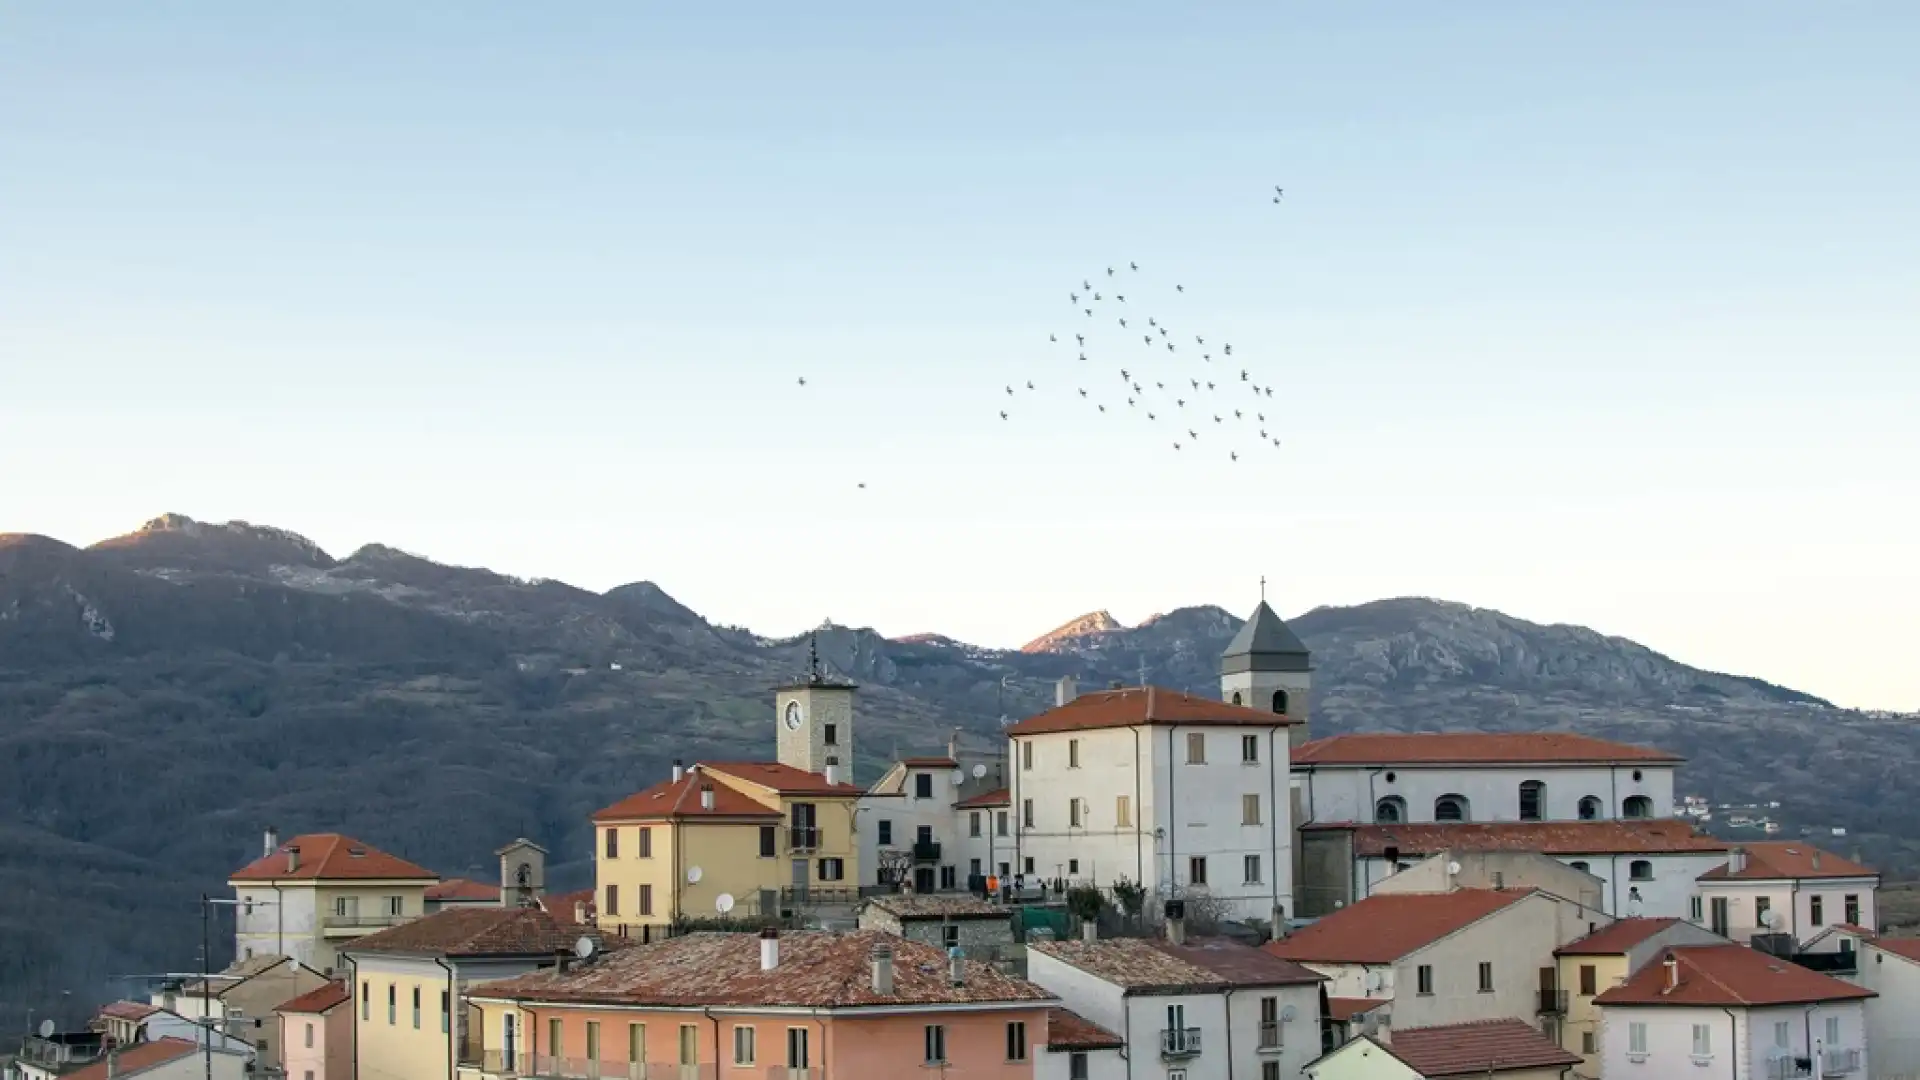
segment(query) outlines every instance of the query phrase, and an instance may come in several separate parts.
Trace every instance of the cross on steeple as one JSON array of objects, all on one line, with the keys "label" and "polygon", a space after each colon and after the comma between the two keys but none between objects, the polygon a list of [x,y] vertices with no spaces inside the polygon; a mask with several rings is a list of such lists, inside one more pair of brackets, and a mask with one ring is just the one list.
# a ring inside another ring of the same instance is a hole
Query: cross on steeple
[{"label": "cross on steeple", "polygon": [[1261,602],[1265,604],[1266,598],[1266,589],[1267,579],[1263,574],[1259,580]]},{"label": "cross on steeple", "polygon": [[816,684],[823,682],[817,648],[817,634],[810,632],[809,637],[808,672],[808,682]]}]

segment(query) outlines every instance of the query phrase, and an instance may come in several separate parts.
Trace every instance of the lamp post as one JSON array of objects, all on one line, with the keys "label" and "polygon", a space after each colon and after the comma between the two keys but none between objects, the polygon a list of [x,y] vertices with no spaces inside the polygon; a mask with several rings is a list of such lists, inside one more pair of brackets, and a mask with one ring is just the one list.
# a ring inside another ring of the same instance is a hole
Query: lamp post
[{"label": "lamp post", "polygon": [[218,898],[203,894],[201,898],[202,916],[202,975],[201,979],[203,1015],[203,1052],[205,1080],[212,1080],[212,1053],[211,1038],[213,1031],[213,1016],[211,1010],[211,981],[210,920],[212,908],[216,906],[239,908],[278,906],[276,902]]}]

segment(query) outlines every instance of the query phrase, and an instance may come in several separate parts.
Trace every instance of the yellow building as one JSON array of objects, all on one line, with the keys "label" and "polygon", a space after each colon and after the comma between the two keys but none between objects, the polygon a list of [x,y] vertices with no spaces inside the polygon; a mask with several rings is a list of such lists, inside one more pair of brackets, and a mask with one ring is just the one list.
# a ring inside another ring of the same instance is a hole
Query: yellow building
[{"label": "yellow building", "polygon": [[1557,950],[1559,1011],[1565,1018],[1559,1030],[1562,1048],[1581,1057],[1572,1074],[1580,1080],[1596,1080],[1601,1074],[1599,1048],[1602,1016],[1593,998],[1620,984],[1648,960],[1674,945],[1724,944],[1726,940],[1694,924],[1675,918],[1623,918]]},{"label": "yellow building", "polygon": [[339,947],[361,936],[422,916],[427,889],[439,880],[432,872],[350,837],[335,833],[302,834],[281,843],[272,829],[267,831],[262,856],[230,875],[229,884],[235,891],[235,959],[241,962],[255,956],[287,956],[329,977],[339,965]]},{"label": "yellow building", "polygon": [[676,764],[671,778],[595,813],[597,924],[607,930],[638,937],[679,920],[780,914],[823,904],[852,904],[861,880],[854,814],[862,790],[842,780],[843,763],[851,763],[853,686],[824,680],[816,672],[807,682],[776,691],[779,762],[704,762],[685,769]]}]

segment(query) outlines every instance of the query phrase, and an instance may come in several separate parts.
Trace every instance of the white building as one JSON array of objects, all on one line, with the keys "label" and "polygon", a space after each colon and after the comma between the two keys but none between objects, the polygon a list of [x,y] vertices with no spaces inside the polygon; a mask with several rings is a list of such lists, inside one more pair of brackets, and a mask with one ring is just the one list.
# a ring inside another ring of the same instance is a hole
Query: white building
[{"label": "white building", "polygon": [[954,805],[967,776],[955,756],[905,758],[892,766],[861,800],[856,818],[860,868],[867,879],[861,885],[910,884],[917,893],[956,890],[966,885],[966,877],[955,865],[960,856]]},{"label": "white building", "polygon": [[1568,1067],[1579,1060],[1521,1021],[1512,1018],[1417,1029],[1403,1029],[1395,1033],[1390,1044],[1378,1038],[1363,1036],[1336,1048],[1307,1067],[1307,1080],[1454,1080],[1465,1077],[1499,1080],[1564,1080]]},{"label": "white building", "polygon": [[1129,1080],[1126,1042],[1118,1035],[1105,1029],[1068,1009],[1056,1008],[1049,1012],[1047,1052],[1035,1061],[1034,1080]]},{"label": "white building", "polygon": [[1865,1004],[1874,993],[1740,944],[1673,947],[1594,1001],[1601,1011],[1601,1075],[1609,1080],[1655,1080],[1692,1075],[1751,1080],[1806,1076],[1864,1078],[1872,1076],[1867,1051]]},{"label": "white building", "polygon": [[1876,1075],[1888,1077],[1920,1076],[1920,1025],[1914,1021],[1920,1014],[1920,938],[1887,938],[1842,929],[1833,931],[1833,936],[1843,937],[1847,952],[1853,952],[1857,967],[1849,980],[1879,995],[1865,1003],[1867,1046],[1871,1048]]},{"label": "white building", "polygon": [[1801,842],[1754,842],[1731,849],[1725,863],[1700,874],[1696,883],[1697,894],[1690,918],[1742,944],[1758,933],[1789,934],[1797,945],[1836,925],[1858,926],[1870,931],[1877,929],[1875,895],[1880,876],[1872,869]]},{"label": "white building", "polygon": [[1059,997],[1068,1008],[1107,1031],[1125,1033],[1134,1077],[1184,1074],[1186,1080],[1226,1080],[1230,1077],[1276,1077],[1295,1080],[1321,1051],[1320,974],[1228,939],[1158,940],[1130,939],[1033,943],[1029,948],[1028,979]]}]

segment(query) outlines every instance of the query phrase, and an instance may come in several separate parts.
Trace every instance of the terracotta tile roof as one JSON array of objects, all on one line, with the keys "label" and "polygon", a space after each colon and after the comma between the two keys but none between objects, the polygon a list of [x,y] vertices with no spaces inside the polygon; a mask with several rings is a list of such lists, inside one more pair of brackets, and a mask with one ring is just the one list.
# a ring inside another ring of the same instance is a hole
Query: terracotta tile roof
[{"label": "terracotta tile roof", "polygon": [[1292,751],[1293,765],[1552,764],[1677,763],[1685,759],[1659,750],[1566,732],[1514,732],[1510,733],[1434,732],[1342,734],[1308,742]]},{"label": "terracotta tile roof", "polygon": [[1712,853],[1727,850],[1729,843],[1694,831],[1689,823],[1672,819],[1600,821],[1435,823],[1384,825],[1344,823],[1318,823],[1301,826],[1306,830],[1351,830],[1357,857],[1383,857],[1389,847],[1397,848],[1401,856],[1423,856],[1445,851],[1523,851],[1554,855]]},{"label": "terracotta tile roof", "polygon": [[[220,997],[247,981],[284,964],[296,963],[288,957],[272,954],[261,954],[234,962],[205,981],[211,983],[212,996]],[[195,997],[204,996],[203,980],[195,979],[182,985],[180,992],[183,996]]]},{"label": "terracotta tile roof", "polygon": [[1006,733],[1013,736],[1146,725],[1183,724],[1275,728],[1296,723],[1285,716],[1159,687],[1132,687],[1113,690],[1084,693],[1071,702],[1028,718],[1006,728]]},{"label": "terracotta tile roof", "polygon": [[1396,1029],[1391,1036],[1390,1052],[1429,1080],[1451,1077],[1484,1076],[1510,1070],[1550,1068],[1579,1064],[1582,1058],[1561,1048],[1521,1019],[1505,1018],[1434,1027]]},{"label": "terracotta tile roof", "polygon": [[136,1022],[143,1020],[161,1011],[159,1007],[144,1003],[122,1000],[103,1006],[99,1011],[100,1016]]},{"label": "terracotta tile roof", "polygon": [[1280,986],[1323,982],[1325,977],[1298,964],[1226,938],[1190,939],[1180,946],[1161,939],[1115,938],[1090,942],[1078,940],[1029,943],[1029,948],[1120,987],[1129,994],[1160,994],[1184,991],[1204,992],[1243,986]]},{"label": "terracotta tile roof", "polygon": [[[592,817],[594,822],[682,819],[686,818],[779,820],[782,816],[779,811],[756,800],[723,781],[708,778],[697,768],[684,773],[679,781],[667,780],[629,796],[595,813]],[[701,796],[703,785],[713,789],[714,805],[710,811],[703,806]]]},{"label": "terracotta tile roof", "polygon": [[969,809],[1010,806],[1010,790],[1006,788],[1001,788],[964,799],[954,804],[956,809]]},{"label": "terracotta tile roof", "polygon": [[263,856],[230,875],[230,881],[349,880],[395,879],[436,881],[439,876],[419,866],[349,837],[334,832],[296,835],[280,845],[274,854]]},{"label": "terracotta tile roof", "polygon": [[1869,935],[1868,940],[1875,947],[1920,964],[1920,938],[1900,937],[1882,937]]},{"label": "terracotta tile roof", "polygon": [[587,918],[590,922],[597,917],[596,891],[593,887],[560,894],[550,894],[540,897],[538,902],[541,909],[563,921],[570,922],[575,921],[576,907],[581,904],[585,905]]},{"label": "terracotta tile roof", "polygon": [[1123,1048],[1126,1042],[1120,1037],[1064,1007],[1049,1010],[1047,1051],[1052,1052],[1068,1052]]},{"label": "terracotta tile roof", "polygon": [[1283,939],[1261,946],[1269,954],[1296,961],[1338,963],[1391,963],[1530,896],[1532,889],[1502,891],[1464,888],[1448,893],[1410,894],[1376,894],[1320,919]]},{"label": "terracotta tile roof", "polygon": [[[1622,983],[1594,998],[1600,1006],[1685,1006],[1726,1007],[1791,1005],[1875,997],[1876,993],[1746,946],[1730,943],[1725,945],[1673,947],[1648,963]],[[1670,957],[1678,962],[1678,987],[1670,990],[1665,960]]]},{"label": "terracotta tile roof", "polygon": [[959,919],[1010,919],[1012,908],[991,903],[966,894],[896,894],[873,898],[869,904],[904,921]]},{"label": "terracotta tile roof", "polygon": [[1556,950],[1556,955],[1571,956],[1603,956],[1622,955],[1682,920],[1670,917],[1621,918],[1612,924]]},{"label": "terracotta tile roof", "polygon": [[[729,1006],[837,1007],[1000,1003],[1042,1005],[1057,1000],[1036,985],[1004,975],[984,962],[965,960],[962,986],[949,985],[949,960],[944,950],[876,931],[858,930],[849,932],[801,931],[782,934],[778,939],[779,961],[772,971],[762,971],[760,937],[744,933],[696,933],[607,953],[595,964],[566,972],[540,972],[475,988],[469,996],[482,999],[664,1007]],[[883,943],[894,951],[894,993],[882,997],[872,990],[871,952]]]},{"label": "terracotta tile roof", "polygon": [[444,879],[426,890],[425,899],[429,901],[482,902],[497,902],[500,897],[499,885],[473,881],[461,878]]},{"label": "terracotta tile roof", "polygon": [[137,1044],[119,1052],[112,1062],[102,1060],[79,1070],[61,1075],[63,1080],[104,1080],[111,1075],[122,1076],[153,1068],[191,1055],[198,1050],[197,1043],[188,1040],[171,1037],[164,1037],[157,1040]]},{"label": "terracotta tile roof", "polygon": [[857,786],[845,782],[829,783],[823,775],[776,762],[702,762],[697,768],[724,774],[751,783],[757,784],[783,794],[814,794],[856,797],[863,793]]},{"label": "terracotta tile roof", "polygon": [[571,950],[581,934],[580,926],[538,908],[502,907],[456,907],[444,909],[358,939],[342,947],[349,953],[386,952],[449,956],[539,956]]},{"label": "terracotta tile roof", "polygon": [[343,981],[335,980],[291,999],[278,1006],[275,1011],[283,1013],[323,1013],[350,1000],[351,996]]},{"label": "terracotta tile roof", "polygon": [[1700,875],[1699,881],[1878,877],[1878,872],[1859,863],[1829,853],[1807,844],[1789,841],[1764,841],[1741,844],[1746,853],[1746,867],[1738,873],[1732,873],[1723,865]]},{"label": "terracotta tile roof", "polygon": [[1345,1022],[1381,1006],[1390,1004],[1390,1000],[1380,999],[1327,997],[1328,1018],[1338,1022]]}]

